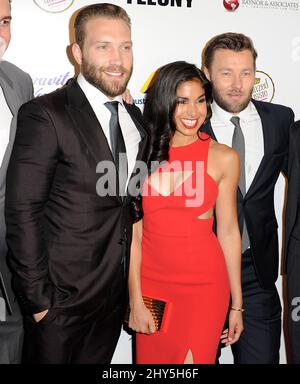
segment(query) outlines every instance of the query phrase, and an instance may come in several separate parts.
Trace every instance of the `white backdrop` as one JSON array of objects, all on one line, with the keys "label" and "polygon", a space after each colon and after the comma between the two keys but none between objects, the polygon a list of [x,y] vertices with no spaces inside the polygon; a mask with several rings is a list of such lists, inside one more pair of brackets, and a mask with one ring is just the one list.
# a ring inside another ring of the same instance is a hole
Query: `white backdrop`
[{"label": "white backdrop", "polygon": [[[129,87],[137,105],[142,106],[144,96],[141,89],[151,73],[165,63],[177,60],[184,60],[200,65],[202,48],[211,37],[217,34],[230,31],[244,33],[251,37],[258,52],[257,66],[258,70],[254,97],[290,106],[295,110],[296,119],[300,119],[300,103],[296,94],[300,81],[300,0],[287,1],[237,0],[124,0],[115,1],[110,2],[124,7],[131,16],[135,58],[134,72]],[[34,82],[36,96],[49,92],[63,85],[74,73],[74,68],[67,58],[66,49],[70,43],[69,32],[69,19],[76,9],[97,1],[77,0],[12,0],[12,42],[4,58],[19,66],[30,74]],[[128,334],[123,331],[112,362],[131,363],[131,343]],[[284,188],[284,180],[281,176],[276,186],[275,201],[280,236],[282,229],[282,212]],[[229,347],[222,351],[221,362],[230,363],[232,359]],[[282,338],[280,363],[286,363],[284,343]],[[282,277],[278,278],[277,285],[281,296]]]}]

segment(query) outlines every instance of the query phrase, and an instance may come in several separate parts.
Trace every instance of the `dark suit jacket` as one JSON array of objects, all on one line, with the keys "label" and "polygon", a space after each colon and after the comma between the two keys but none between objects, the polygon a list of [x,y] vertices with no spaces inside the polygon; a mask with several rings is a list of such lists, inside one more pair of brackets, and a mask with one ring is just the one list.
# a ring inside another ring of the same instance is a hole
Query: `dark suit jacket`
[{"label": "dark suit jacket", "polygon": [[[120,285],[131,239],[130,196],[123,200],[118,196],[99,196],[96,192],[96,185],[100,175],[96,173],[96,167],[99,162],[113,159],[104,133],[87,99],[75,79],[59,90],[36,99],[24,105],[20,110],[16,137],[7,175],[7,197],[6,204],[7,240],[10,250],[10,259],[15,275],[15,287],[21,301],[29,313],[35,313],[49,308],[69,314],[88,314],[99,308],[104,308],[111,298],[113,286]],[[137,159],[142,159],[147,143],[147,137],[139,109],[133,105],[125,105],[141,136]]]},{"label": "dark suit jacket", "polygon": [[291,353],[291,361],[295,364],[300,364],[300,322],[296,320],[299,315],[300,277],[299,279],[300,271],[300,214],[299,210],[300,190],[300,158],[299,154],[300,150],[300,121],[296,121],[290,133],[289,159],[288,170],[288,191],[286,213],[286,227],[285,246],[286,266],[288,309],[288,330],[290,339],[289,341]]},{"label": "dark suit jacket", "polygon": [[300,196],[300,158],[299,154],[300,150],[300,121],[297,121],[291,130],[290,135],[289,157],[288,172],[288,191],[286,213],[286,225],[285,246],[286,262],[288,262],[288,247],[293,229],[297,229],[297,233],[300,233],[300,228],[295,228],[295,225],[297,217],[300,214],[298,208],[298,203]]},{"label": "dark suit jacket", "polygon": [[4,297],[7,307],[9,313],[12,313],[12,303],[15,298],[11,285],[11,274],[8,268],[6,260],[7,254],[7,247],[5,239],[6,233],[6,229],[4,213],[6,174],[16,131],[17,119],[17,114],[20,106],[29,100],[33,97],[33,86],[30,76],[14,65],[6,61],[2,61],[0,64],[0,85],[3,91],[6,102],[13,116],[10,127],[4,127],[4,129],[10,129],[9,136],[9,141],[0,168],[0,296]]},{"label": "dark suit jacket", "polygon": [[[264,144],[264,155],[253,181],[244,197],[238,189],[237,199],[238,219],[241,233],[242,231],[244,219],[246,223],[249,235],[250,245],[255,267],[261,287],[267,288],[272,286],[278,277],[278,243],[277,224],[274,207],[274,190],[275,184],[281,171],[287,174],[288,145],[289,145],[289,130],[294,120],[294,116],[293,112],[290,108],[274,104],[252,100],[262,121]],[[216,138],[209,123],[204,127],[204,131]]]}]

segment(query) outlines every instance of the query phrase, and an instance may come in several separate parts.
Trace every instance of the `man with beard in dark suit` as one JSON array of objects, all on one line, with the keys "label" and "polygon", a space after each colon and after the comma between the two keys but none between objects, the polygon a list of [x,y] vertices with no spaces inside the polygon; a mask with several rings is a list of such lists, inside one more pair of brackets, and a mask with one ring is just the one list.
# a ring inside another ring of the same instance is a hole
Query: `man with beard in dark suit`
[{"label": "man with beard in dark suit", "polygon": [[10,36],[11,12],[9,0],[0,0],[0,114],[1,118],[0,141],[0,364],[20,363],[21,359],[23,340],[23,322],[21,313],[13,291],[11,285],[11,273],[7,264],[7,247],[5,239],[6,233],[6,228],[4,211],[5,201],[5,188],[7,168],[14,140],[16,130],[18,109],[24,103],[31,99],[33,95],[33,86],[29,75],[25,73],[13,64],[3,60],[2,57],[8,46],[10,41]]},{"label": "man with beard in dark suit", "polygon": [[[274,187],[281,171],[287,175],[287,167],[289,136],[289,130],[294,120],[293,111],[287,107],[251,99],[255,80],[257,53],[250,38],[240,33],[225,33],[214,37],[208,42],[203,52],[203,66],[207,77],[211,80],[213,89],[212,117],[203,130],[220,142],[236,149],[240,156],[240,180],[237,198],[238,217],[242,241],[242,283],[244,315],[244,331],[239,341],[232,346],[235,364],[257,364],[278,363],[281,331],[281,305],[275,284],[278,276],[278,262],[279,256],[277,226],[274,207]],[[223,343],[231,344],[226,329],[223,336]]]},{"label": "man with beard in dark suit", "polygon": [[27,313],[25,333],[27,340],[27,358],[29,363],[110,363],[120,334],[126,303],[128,252],[130,248],[132,225],[131,210],[132,196],[135,192],[130,183],[136,171],[136,161],[142,159],[147,146],[147,136],[142,124],[141,114],[137,106],[125,104],[121,97],[131,76],[133,61],[130,20],[124,9],[118,6],[106,3],[100,3],[81,8],[75,19],[75,43],[72,47],[73,56],[80,67],[80,75],[61,89],[27,103],[20,110],[17,132],[7,177],[8,198],[6,202],[7,237],[17,294]]}]

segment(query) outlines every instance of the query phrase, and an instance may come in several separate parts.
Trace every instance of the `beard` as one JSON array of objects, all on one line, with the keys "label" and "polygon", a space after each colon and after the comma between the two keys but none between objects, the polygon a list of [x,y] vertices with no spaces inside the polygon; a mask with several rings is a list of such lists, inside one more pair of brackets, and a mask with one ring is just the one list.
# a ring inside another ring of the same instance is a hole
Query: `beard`
[{"label": "beard", "polygon": [[[230,113],[238,113],[242,111],[247,107],[251,100],[252,96],[253,88],[252,88],[247,96],[245,96],[244,100],[240,101],[241,102],[235,101],[227,101],[221,94],[218,90],[219,89],[213,89],[213,98],[216,103],[224,110]],[[236,94],[240,94],[237,90]]]},{"label": "beard", "polygon": [[[97,67],[83,59],[81,67],[81,71],[86,80],[91,84],[97,88],[103,93],[109,97],[115,97],[121,95],[125,92],[126,88],[131,76],[133,68],[132,67],[128,70],[123,67],[115,65],[112,65],[108,67]],[[121,80],[106,80],[103,75],[104,70],[110,72],[121,72],[124,74],[124,78]]]},{"label": "beard", "polygon": [[2,59],[2,57],[5,51],[6,51],[7,45],[5,41],[1,36],[0,39],[0,62]]}]

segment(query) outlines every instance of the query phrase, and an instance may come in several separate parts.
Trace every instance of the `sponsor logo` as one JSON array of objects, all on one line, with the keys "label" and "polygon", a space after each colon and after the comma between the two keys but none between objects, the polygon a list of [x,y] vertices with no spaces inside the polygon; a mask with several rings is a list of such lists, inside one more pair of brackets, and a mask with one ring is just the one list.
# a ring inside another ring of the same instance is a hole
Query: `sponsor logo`
[{"label": "sponsor logo", "polygon": [[256,73],[255,83],[252,96],[255,100],[266,101],[270,102],[273,100],[275,91],[275,86],[273,81],[271,77],[266,73],[262,71],[257,70]]},{"label": "sponsor logo", "polygon": [[33,0],[36,5],[43,10],[47,12],[53,13],[57,13],[65,11],[67,9],[73,4],[74,0]]},{"label": "sponsor logo", "polygon": [[223,0],[223,4],[226,10],[231,11],[229,12],[233,12],[237,10],[239,6],[240,5],[238,0]]},{"label": "sponsor logo", "polygon": [[[153,71],[147,79],[145,83],[143,85],[140,90],[140,92],[144,94],[147,93],[148,89],[150,86],[153,78],[156,72],[157,71]],[[145,103],[145,97],[141,97],[143,98],[135,98],[134,101],[135,105],[137,105],[143,107]]]},{"label": "sponsor logo", "polygon": [[191,8],[192,6],[192,1],[194,0],[127,0],[127,4],[139,5],[158,6],[163,6],[180,7],[184,7]]},{"label": "sponsor logo", "polygon": [[285,10],[298,11],[299,9],[299,0],[291,1],[281,1],[259,0],[241,0],[240,3],[241,3],[241,7],[250,8],[260,8],[272,10]]},{"label": "sponsor logo", "polygon": [[61,74],[50,77],[36,77],[33,79],[34,89],[34,93],[35,97],[44,95],[57,89],[61,87],[66,84],[67,80],[72,76],[69,71],[65,73]]},{"label": "sponsor logo", "polygon": [[135,99],[134,100],[134,104],[137,105],[144,105],[145,103],[145,98],[137,98]]}]

